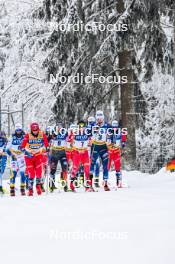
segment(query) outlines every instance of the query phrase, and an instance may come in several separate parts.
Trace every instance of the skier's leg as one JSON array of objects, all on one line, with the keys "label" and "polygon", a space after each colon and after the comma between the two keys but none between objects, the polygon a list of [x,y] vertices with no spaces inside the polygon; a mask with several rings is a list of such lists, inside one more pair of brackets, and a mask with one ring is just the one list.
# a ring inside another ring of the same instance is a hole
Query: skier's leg
[{"label": "skier's leg", "polygon": [[58,163],[58,157],[56,155],[52,155],[50,158],[50,174],[49,187],[51,192],[53,192],[55,188],[55,176]]},{"label": "skier's leg", "polygon": [[92,178],[90,178],[90,160],[89,156],[88,151],[84,151],[86,152],[82,153],[82,163],[84,167],[85,179],[85,187],[86,191],[93,190],[92,187]]},{"label": "skier's leg", "polygon": [[6,167],[7,157],[8,156],[4,155],[0,157],[0,193],[4,193],[2,185],[2,180],[4,172]]},{"label": "skier's leg", "polygon": [[2,177],[3,175],[1,171],[0,174],[0,191],[1,193],[2,185]]},{"label": "skier's leg", "polygon": [[33,195],[33,188],[35,175],[34,162],[34,157],[30,158],[26,156],[25,155],[25,160],[27,172],[29,176],[29,183],[28,185],[29,191],[28,195],[31,196]]},{"label": "skier's leg", "polygon": [[20,178],[21,182],[20,183],[20,187],[21,195],[25,195],[25,182],[26,184],[25,169],[26,169],[25,166],[24,156],[19,156],[17,159],[18,166],[20,174]]},{"label": "skier's leg", "polygon": [[64,151],[62,151],[62,155],[60,156],[60,160],[62,171],[63,180],[62,184],[63,182],[64,191],[67,191],[68,187],[67,185],[68,173],[68,165],[67,161],[66,152]]},{"label": "skier's leg", "polygon": [[113,150],[109,150],[108,154],[109,153],[108,167],[108,172],[110,170],[113,159]]},{"label": "skier's leg", "polygon": [[91,152],[91,158],[90,173],[90,179],[92,180],[94,175],[94,171],[97,159],[98,159],[99,155],[99,146],[97,145],[92,145]]},{"label": "skier's leg", "polygon": [[99,152],[102,162],[103,169],[103,173],[104,187],[105,191],[109,191],[110,190],[108,186],[108,161],[109,160],[108,157],[108,150],[106,145],[102,145]]},{"label": "skier's leg", "polygon": [[96,161],[95,168],[95,172],[94,185],[97,189],[98,188],[100,187],[99,182],[100,167],[100,162],[99,157]]},{"label": "skier's leg", "polygon": [[0,171],[0,193],[4,193],[2,185],[2,179],[3,175]]},{"label": "skier's leg", "polygon": [[121,168],[121,164],[120,160],[121,158],[120,151],[116,151],[118,152],[115,152],[114,157],[114,162],[116,174],[116,181],[117,187],[121,188],[122,186],[122,181]]},{"label": "skier's leg", "polygon": [[100,161],[98,158],[95,165],[95,177],[99,177],[100,171]]},{"label": "skier's leg", "polygon": [[88,151],[86,151],[82,153],[82,156],[81,161],[84,168],[84,172],[86,181],[89,180],[90,165],[90,161],[88,153]]},{"label": "skier's leg", "polygon": [[36,156],[35,157],[35,165],[36,181],[36,186],[37,194],[40,195],[42,194],[41,184],[42,172],[42,163],[43,165],[42,155],[38,155]]},{"label": "skier's leg", "polygon": [[45,183],[45,179],[47,174],[47,170],[48,158],[47,153],[44,153],[42,157],[42,162],[43,160],[42,167],[42,173],[41,184],[41,188],[43,192],[45,192],[44,183]]},{"label": "skier's leg", "polygon": [[[81,164],[79,168],[79,179],[81,183],[84,183],[84,175],[85,173],[83,164]],[[89,158],[89,153],[88,156]]]},{"label": "skier's leg", "polygon": [[17,160],[13,160],[15,159],[12,157],[10,163],[11,166],[10,171],[11,172],[10,179],[10,194],[11,196],[15,196],[15,186],[16,178],[18,170],[18,167]]},{"label": "skier's leg", "polygon": [[3,192],[2,181],[3,176],[2,169],[2,156],[0,156],[0,193],[5,193]]},{"label": "skier's leg", "polygon": [[26,185],[26,190],[30,189],[29,188],[29,176],[27,171],[27,167],[25,171]]},{"label": "skier's leg", "polygon": [[66,150],[66,154],[67,162],[69,165],[72,159],[72,151],[68,150]]},{"label": "skier's leg", "polygon": [[73,192],[75,190],[74,181],[76,177],[77,171],[78,171],[81,160],[80,157],[80,153],[77,151],[73,151],[72,163],[73,163],[72,167],[71,176],[70,188]]}]

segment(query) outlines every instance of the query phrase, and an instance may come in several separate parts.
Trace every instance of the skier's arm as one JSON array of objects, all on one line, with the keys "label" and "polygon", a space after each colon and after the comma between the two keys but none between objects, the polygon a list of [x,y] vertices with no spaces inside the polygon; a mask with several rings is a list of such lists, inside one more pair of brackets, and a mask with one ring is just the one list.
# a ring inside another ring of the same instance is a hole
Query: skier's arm
[{"label": "skier's arm", "polygon": [[5,151],[10,157],[12,154],[12,153],[10,149],[11,149],[12,145],[12,138],[10,138],[6,145],[5,150]]},{"label": "skier's arm", "polygon": [[45,133],[43,133],[43,137],[44,145],[46,149],[46,152],[49,152],[49,143],[47,137]]},{"label": "skier's arm", "polygon": [[24,150],[27,144],[29,139],[29,135],[27,133],[24,137],[24,138],[20,146],[20,149],[23,150]]},{"label": "skier's arm", "polygon": [[7,151],[6,153],[7,139],[6,137],[4,138],[3,139],[2,152],[0,152],[0,156],[5,155],[6,155]]},{"label": "skier's arm", "polygon": [[74,138],[74,134],[72,133],[70,133],[67,138],[67,142],[71,142],[69,143],[73,144]]},{"label": "skier's arm", "polygon": [[122,133],[121,139],[122,147],[123,149],[126,145],[126,135],[124,135]]}]

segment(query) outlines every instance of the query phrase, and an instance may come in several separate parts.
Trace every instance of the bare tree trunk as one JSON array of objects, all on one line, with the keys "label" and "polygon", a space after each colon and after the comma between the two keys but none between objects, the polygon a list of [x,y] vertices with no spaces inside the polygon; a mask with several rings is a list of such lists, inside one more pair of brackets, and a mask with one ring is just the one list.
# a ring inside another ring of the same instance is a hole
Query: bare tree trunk
[{"label": "bare tree trunk", "polygon": [[[127,83],[123,84],[121,84],[121,110],[122,126],[123,128],[127,128],[128,132],[127,141],[127,148],[126,146],[127,157],[124,164],[126,169],[135,169],[136,167],[136,150],[135,129],[135,120],[136,116],[132,114],[135,112],[134,109],[133,101],[134,89],[133,84],[131,84],[133,81],[132,59],[132,52],[125,49],[119,53],[119,60],[120,76],[127,76]],[[119,0],[117,4],[117,10],[119,13],[123,13],[125,11],[124,4],[123,0]]]}]

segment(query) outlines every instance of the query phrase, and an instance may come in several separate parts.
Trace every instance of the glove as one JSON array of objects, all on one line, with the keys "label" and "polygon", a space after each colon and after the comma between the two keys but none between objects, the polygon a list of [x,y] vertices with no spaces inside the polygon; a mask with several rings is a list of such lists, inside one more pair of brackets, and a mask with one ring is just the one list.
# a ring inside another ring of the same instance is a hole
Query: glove
[{"label": "glove", "polygon": [[124,142],[122,142],[122,149],[124,149],[126,145],[126,143]]},{"label": "glove", "polygon": [[46,151],[48,154],[50,150],[49,147],[46,147]]},{"label": "glove", "polygon": [[29,152],[25,150],[25,152],[24,152],[27,157],[32,158],[33,157],[32,153]]},{"label": "glove", "polygon": [[12,155],[12,160],[15,161],[17,160],[17,158],[13,153]]},{"label": "glove", "polygon": [[121,157],[122,157],[126,154],[124,152],[121,152]]},{"label": "glove", "polygon": [[11,149],[7,149],[6,151],[9,156],[12,156],[12,154],[10,150]]}]

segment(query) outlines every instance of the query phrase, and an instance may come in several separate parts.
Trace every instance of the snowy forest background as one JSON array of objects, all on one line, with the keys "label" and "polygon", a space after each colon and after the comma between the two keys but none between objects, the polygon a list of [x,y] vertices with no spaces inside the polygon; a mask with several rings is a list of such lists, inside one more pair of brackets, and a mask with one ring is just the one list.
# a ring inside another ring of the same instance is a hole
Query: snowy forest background
[{"label": "snowy forest background", "polygon": [[[174,25],[173,0],[29,0],[0,0],[0,93],[2,101],[2,108],[6,109],[9,104],[11,110],[20,109],[23,102],[25,113],[25,126],[35,120],[45,127],[61,120],[67,125],[80,119],[85,119],[90,115],[94,115],[96,110],[102,109],[105,113],[107,121],[114,119],[122,119],[122,125],[128,128],[128,142],[126,159],[124,164],[124,168],[131,169],[136,168],[142,171],[155,172],[159,169],[170,159],[175,155],[175,118],[174,63],[173,57],[174,43]],[[126,86],[94,83],[96,84],[50,84],[50,74],[59,73],[65,76],[73,76],[78,72],[87,75],[95,73],[105,76],[111,75],[127,74],[129,82]],[[73,24],[80,22],[85,25],[94,21],[105,24],[113,24],[126,23],[128,27],[128,32],[109,32],[91,31],[75,32],[71,28],[62,33],[56,25],[60,23]],[[3,128],[7,131],[7,116],[3,114],[2,119]],[[15,122],[19,121],[21,115],[15,114],[13,118]]]}]

